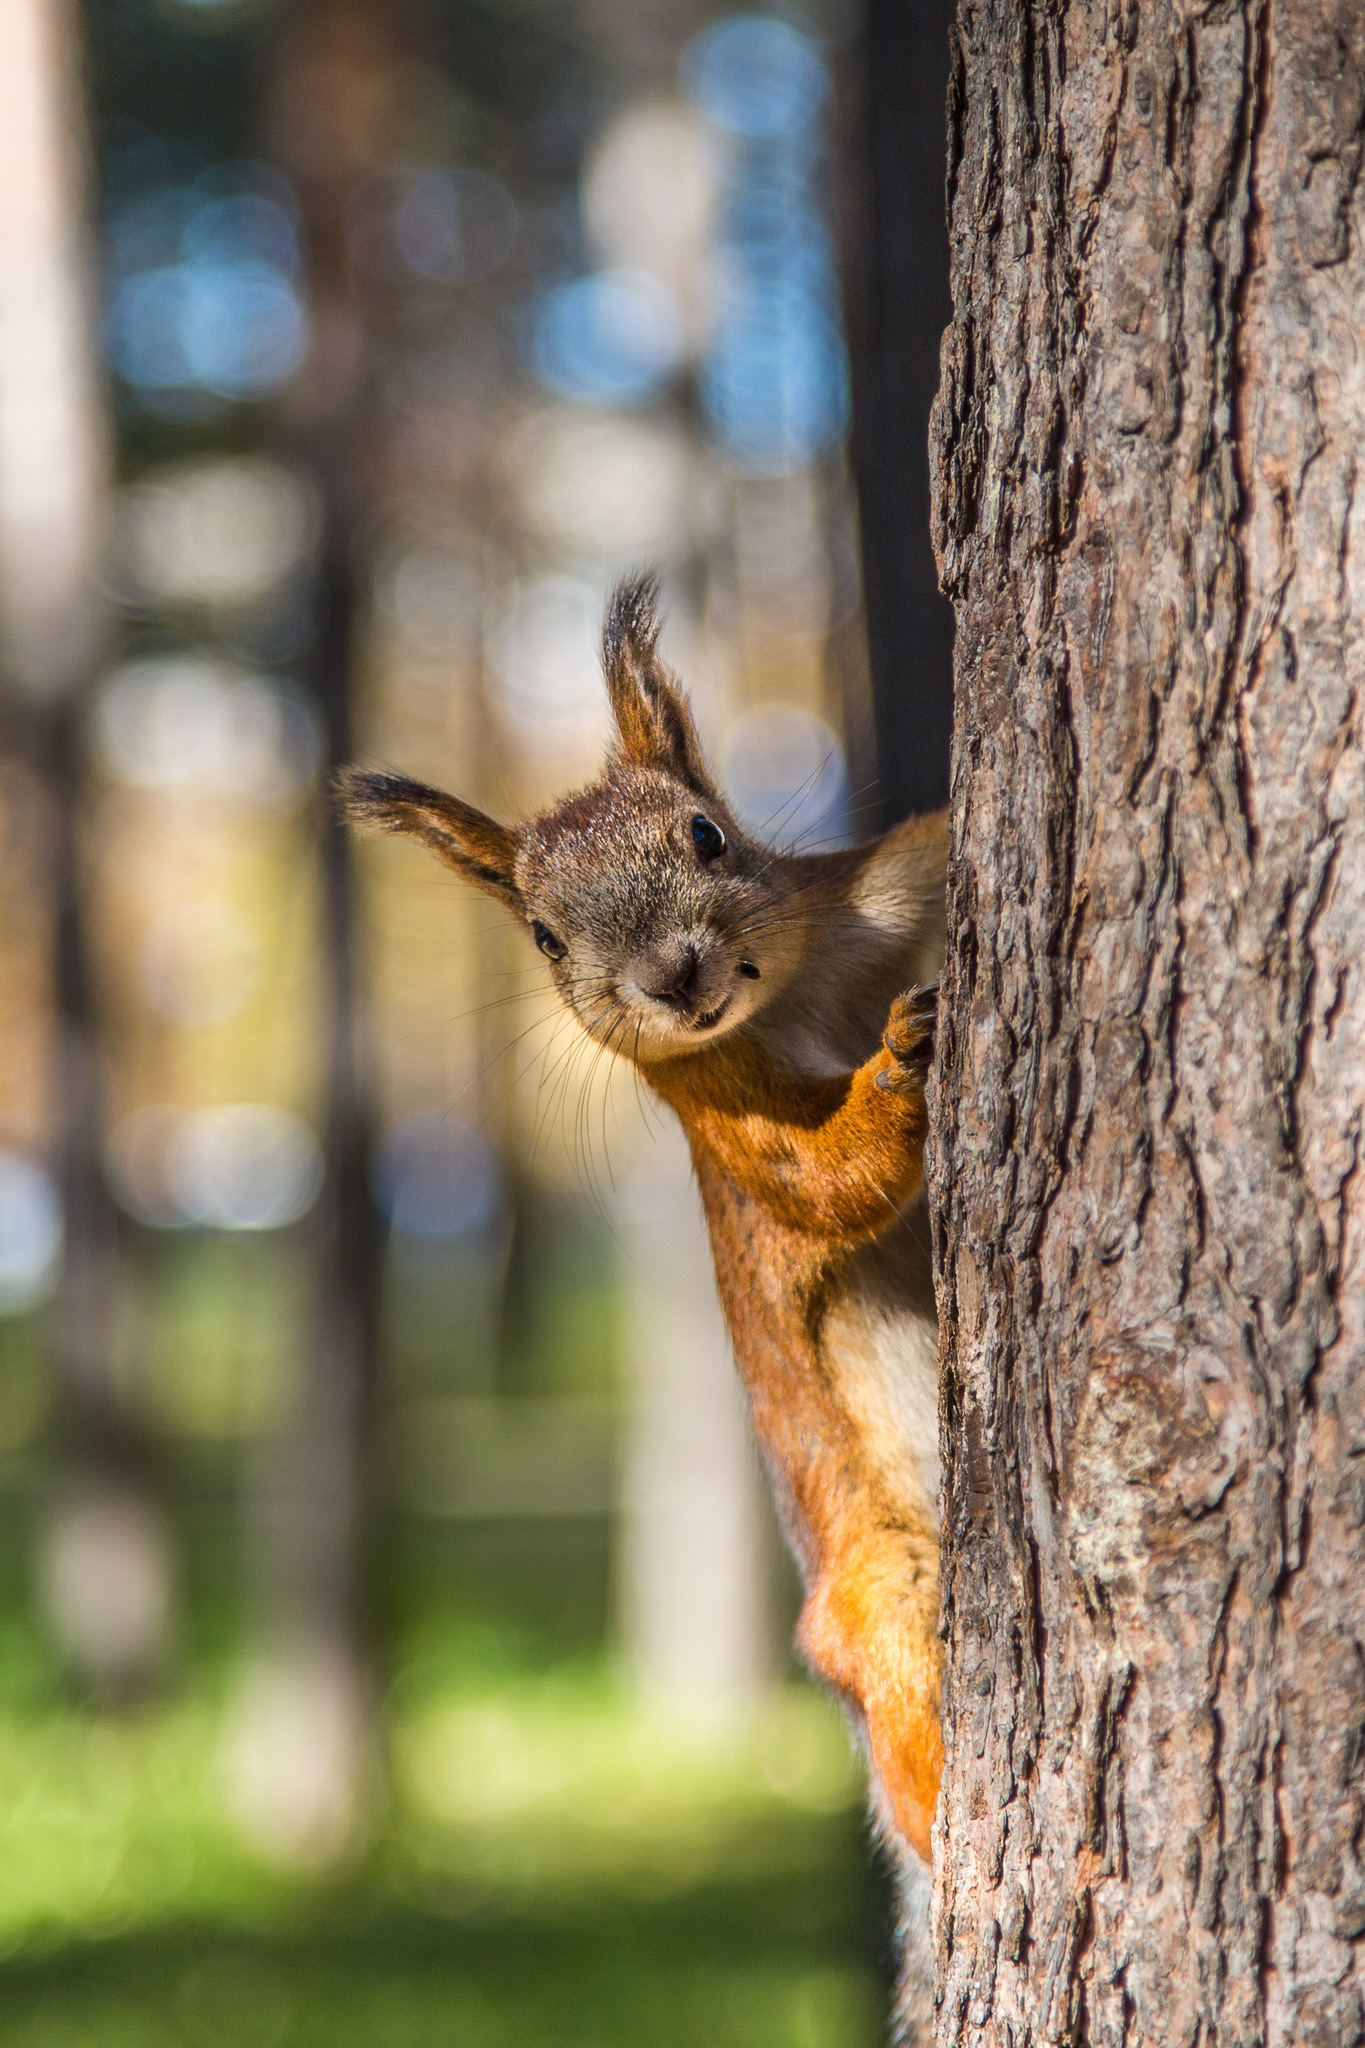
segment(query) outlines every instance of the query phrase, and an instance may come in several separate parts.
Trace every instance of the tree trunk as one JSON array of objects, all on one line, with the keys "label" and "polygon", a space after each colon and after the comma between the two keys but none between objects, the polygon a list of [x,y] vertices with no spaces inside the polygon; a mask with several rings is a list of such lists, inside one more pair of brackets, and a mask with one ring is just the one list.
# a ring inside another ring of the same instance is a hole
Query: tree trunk
[{"label": "tree trunk", "polygon": [[952,717],[953,618],[951,608],[939,590],[927,524],[930,490],[927,430],[937,379],[940,338],[950,315],[948,246],[944,210],[944,101],[954,0],[867,0],[857,51],[858,151],[849,151],[856,189],[849,211],[854,254],[846,289],[854,406],[852,454],[859,501],[866,625],[874,709],[881,827],[946,803]]},{"label": "tree trunk", "polygon": [[[406,7],[363,0],[296,0],[282,15],[269,78],[267,140],[298,193],[312,338],[308,357],[281,406],[280,439],[313,486],[321,514],[309,681],[323,727],[327,778],[322,851],[326,1184],[313,1219],[313,1314],[295,1415],[265,1462],[254,1506],[256,1547],[271,1641],[266,1666],[243,1688],[238,1813],[259,1848],[286,1863],[321,1866],[352,1853],[373,1820],[382,1742],[368,1550],[372,1530],[380,1253],[368,1174],[373,1117],[357,944],[352,843],[333,800],[332,777],[353,755],[352,703],[359,605],[357,579],[364,515],[373,498],[373,339],[351,264],[347,227],[357,188],[385,162],[406,51]],[[297,1768],[301,1729],[309,1767]]]},{"label": "tree trunk", "polygon": [[1363,2038],[1365,1636],[1365,1181],[1357,1170],[1365,1105],[1365,797],[1362,494],[1365,268],[1358,180],[1365,96],[1365,12],[1356,0],[1184,5],[1175,0],[964,0],[949,100],[954,307],[934,428],[935,542],[958,622],[950,925],[932,1165],[944,1350],[946,1742],[936,1898],[940,2042],[1342,2047]]}]

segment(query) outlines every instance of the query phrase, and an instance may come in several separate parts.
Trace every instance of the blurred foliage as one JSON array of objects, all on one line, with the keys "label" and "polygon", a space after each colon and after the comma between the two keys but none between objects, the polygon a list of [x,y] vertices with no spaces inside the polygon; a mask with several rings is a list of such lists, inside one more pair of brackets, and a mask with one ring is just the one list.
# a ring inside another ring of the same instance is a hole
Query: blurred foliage
[{"label": "blurred foliage", "polygon": [[[392,1239],[385,1279],[382,1477],[364,1569],[385,1699],[390,1798],[373,1838],[342,1873],[309,1881],[254,1862],[228,1812],[223,1755],[236,1690],[269,1604],[254,1512],[271,1448],[295,1403],[309,1309],[311,1223],[256,1234],[122,1225],[118,1387],[143,1430],[141,1476],[165,1508],[175,1537],[176,1623],[160,1693],[117,1715],[81,1704],[34,1607],[34,1538],[48,1494],[46,1369],[38,1317],[0,1319],[0,2039],[7,2048],[441,2048],[441,2043],[683,2048],[855,2048],[883,2037],[885,2011],[877,1895],[848,1737],[833,1706],[793,1683],[745,1719],[671,1725],[625,1694],[612,1661],[618,1568],[611,1515],[624,1379],[619,1253],[589,1168],[580,1201],[523,1157],[508,1163],[508,1204],[476,1244]],[[401,161],[481,165],[516,191],[525,245],[500,281],[422,300],[406,339],[415,386],[433,363],[511,362],[519,328],[500,306],[580,261],[574,178],[629,69],[605,6],[566,9],[551,0],[422,0]],[[192,180],[198,165],[267,152],[267,72],[284,0],[83,0],[97,177],[106,219],[118,203],[112,174],[143,131],[167,149],[166,178]],[[385,1024],[442,1111],[489,1062],[515,981],[473,1025],[431,962],[474,955],[495,975],[502,947],[414,864],[408,925],[385,898],[395,976],[441,1023],[432,1054],[418,1008]],[[280,428],[267,405],[235,403],[200,419],[158,417],[116,394],[118,469],[125,480],[174,455],[260,450]],[[298,954],[312,910],[312,871],[292,838],[304,810],[238,838],[242,898],[264,906],[262,958]],[[124,590],[124,653],[169,653],[202,636],[275,669],[295,662],[285,624],[163,607]],[[253,1075],[208,1083],[213,1035],[239,1042],[224,1018],[141,1035],[142,1096],[190,1103],[274,1097]],[[447,746],[461,776],[476,748],[450,708],[482,699],[438,634],[434,655],[394,662],[410,745]],[[109,847],[135,854],[148,797],[105,792],[97,875],[108,919],[108,982],[133,981],[147,951]],[[203,876],[155,843],[164,889],[202,908]],[[472,1443],[502,1501],[495,1517],[455,1483]],[[445,1491],[413,1485],[405,1441],[456,1474]],[[579,1452],[584,1483],[573,1513],[545,1475],[547,1447],[561,1478]],[[274,1015],[312,1022],[274,974]],[[214,815],[193,792],[186,816],[203,837]],[[171,1086],[182,1038],[195,1085]],[[430,1107],[417,1087],[391,1114]]]},{"label": "blurred foliage", "polygon": [[0,1456],[20,1448],[35,1437],[47,1419],[51,1393],[47,1364],[46,1332],[41,1317],[32,1313],[0,1319]]},{"label": "blurred foliage", "polygon": [[274,1235],[236,1236],[216,1232],[179,1236],[148,1234],[143,1257],[138,1263],[129,1314],[137,1321],[134,1342],[143,1373],[142,1404],[150,1421],[172,1436],[226,1443],[256,1439],[279,1427],[288,1412],[310,1299],[308,1267],[298,1244]]},{"label": "blurred foliage", "polygon": [[619,1391],[620,1313],[617,1250],[611,1227],[595,1214],[542,1199],[514,1239],[499,1376],[502,1391],[610,1395]]},{"label": "blurred foliage", "polygon": [[172,1705],[117,1720],[8,1704],[0,1724],[0,2038],[27,2048],[322,2044],[335,2048],[451,2043],[735,2044],[735,2048],[852,2048],[880,2037],[884,2000],[868,1936],[869,1902],[856,1777],[835,1710],[804,1688],[781,1694],[735,1742],[728,1730],[683,1730],[642,1717],[593,1667],[481,1693],[463,1638],[461,1692],[405,1709],[394,1723],[393,1807],[383,1834],[344,1879],[312,1884],[263,1869],[246,1855],[218,1803],[220,1714],[210,1687]]},{"label": "blurred foliage", "polygon": [[[298,1879],[252,1860],[225,1806],[223,1742],[248,1625],[239,1518],[240,1458],[232,1446],[184,1439],[166,1449],[160,1488],[176,1519],[181,1579],[176,1691],[118,1715],[95,1714],[76,1701],[31,1605],[27,1537],[41,1486],[36,1467],[12,1459],[0,1528],[0,2039],[23,2048],[308,2048],[661,2043],[667,2048],[853,2048],[882,2038],[884,1998],[859,1778],[838,1711],[807,1687],[790,1686],[743,1724],[678,1725],[641,1712],[602,1657],[611,1611],[611,1530],[606,1516],[526,1523],[434,1522],[389,1515],[372,1561],[390,1662],[390,1799],[381,1832],[355,1864],[330,1880]],[[187,1240],[160,1281],[192,1325],[224,1280],[220,1270],[195,1308],[194,1281],[212,1270]]]}]

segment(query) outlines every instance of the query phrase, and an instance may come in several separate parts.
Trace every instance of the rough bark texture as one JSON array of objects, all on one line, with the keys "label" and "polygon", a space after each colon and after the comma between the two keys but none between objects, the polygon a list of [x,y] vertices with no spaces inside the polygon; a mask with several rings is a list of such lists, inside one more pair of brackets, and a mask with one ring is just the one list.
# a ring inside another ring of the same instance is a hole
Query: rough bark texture
[{"label": "rough bark texture", "polygon": [[946,1739],[936,1898],[941,2043],[1264,2044],[1342,2048],[1363,2038],[1362,1740],[1365,1709],[1365,1188],[1358,1170],[1365,1094],[1365,753],[1361,734],[1365,277],[1360,190],[1365,20],[1359,1],[963,0],[949,118],[955,309],[935,424],[936,543],[958,631],[950,928],[933,1161],[944,1348]]}]

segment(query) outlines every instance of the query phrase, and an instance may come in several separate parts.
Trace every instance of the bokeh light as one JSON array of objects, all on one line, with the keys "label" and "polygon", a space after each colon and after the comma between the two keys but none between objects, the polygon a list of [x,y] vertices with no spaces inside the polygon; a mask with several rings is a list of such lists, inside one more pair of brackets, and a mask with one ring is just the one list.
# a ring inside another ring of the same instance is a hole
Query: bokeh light
[{"label": "bokeh light", "polygon": [[114,216],[109,233],[106,344],[111,363],[121,378],[153,407],[173,403],[178,394],[197,393],[224,400],[258,399],[285,385],[303,359],[308,339],[307,318],[296,285],[298,262],[297,234],[289,187],[265,165],[244,162],[213,167],[185,186],[161,185],[130,198]]},{"label": "bokeh light", "polygon": [[577,409],[539,409],[525,414],[502,446],[502,468],[518,515],[530,532],[549,545],[600,558],[647,559],[672,556],[686,549],[696,527],[706,518],[705,477],[694,443],[674,424]]},{"label": "bokeh light", "polygon": [[445,1240],[487,1231],[503,1217],[506,1200],[503,1175],[497,1155],[480,1133],[455,1118],[426,1115],[406,1119],[388,1132],[375,1161],[375,1192],[381,1208],[394,1231],[411,1238]]},{"label": "bokeh light", "polygon": [[587,239],[606,265],[653,277],[671,293],[682,314],[691,349],[703,339],[714,315],[715,265],[712,243],[725,148],[707,122],[685,103],[660,99],[630,106],[602,132],[583,168],[582,211]]},{"label": "bokeh light", "polygon": [[315,1202],[323,1182],[323,1161],[317,1139],[300,1118],[272,1104],[240,1103],[195,1112],[161,1104],[140,1109],[115,1127],[109,1143],[109,1172],[120,1199],[130,1214],[157,1228],[210,1227],[227,1230],[275,1230],[299,1220]]},{"label": "bokeh light", "polygon": [[[795,1588],[761,1491],[682,1140],[564,1015],[526,931],[411,844],[334,833],[328,768],[346,758],[417,774],[508,820],[591,780],[612,738],[599,658],[603,601],[622,571],[657,562],[668,616],[662,643],[743,821],[776,845],[822,849],[852,837],[861,632],[835,201],[832,15],[675,17],[634,0],[570,10],[398,9],[362,0],[86,0],[92,138],[63,74],[74,155],[93,175],[51,211],[98,377],[79,571],[92,617],[56,748],[12,689],[0,775],[0,1824],[0,2029],[20,2048],[79,2041],[497,2045],[587,2028],[598,2048],[870,2048],[883,2023],[857,1759],[836,1713],[785,1662]],[[88,1010],[72,1034],[70,957],[57,977],[58,911],[82,935]],[[91,1107],[74,1167],[62,1097],[84,1090]]]},{"label": "bokeh light", "polygon": [[307,564],[316,540],[318,517],[316,498],[296,472],[263,458],[240,458],[164,466],[121,495],[116,558],[130,585],[130,596],[168,605],[250,605],[270,597]]},{"label": "bokeh light", "polygon": [[824,110],[830,91],[829,73],[813,40],[788,22],[762,15],[739,15],[720,20],[701,32],[685,51],[681,66],[683,81],[706,114],[718,127],[750,140],[767,142],[797,138],[808,132]]},{"label": "bokeh light", "polygon": [[508,257],[516,235],[517,209],[501,183],[470,167],[422,174],[412,181],[396,207],[394,227],[397,244],[414,271],[435,281],[463,284],[475,282],[490,274]]},{"label": "bokeh light", "polygon": [[658,394],[680,368],[686,356],[686,330],[680,305],[666,287],[645,272],[608,270],[550,286],[531,309],[531,357],[536,373],[547,389],[569,398],[595,403],[638,404]]},{"label": "bokeh light", "polygon": [[609,731],[597,653],[602,597],[600,587],[588,578],[548,574],[521,580],[501,594],[490,611],[485,640],[492,707],[521,743],[536,749],[569,749],[568,760],[577,761],[600,754]]},{"label": "bokeh light", "polygon": [[837,273],[820,187],[830,77],[815,42],[784,22],[745,15],[711,25],[688,46],[681,70],[700,109],[732,139],[720,203],[718,232],[719,308],[701,369],[700,396],[712,430],[731,463],[746,475],[777,475],[799,468],[838,443],[849,424],[848,376],[841,327]]},{"label": "bokeh light", "polygon": [[17,1314],[36,1307],[50,1296],[56,1282],[62,1246],[62,1214],[59,1193],[50,1176],[32,1161],[13,1151],[0,1150],[0,1316]]},{"label": "bokeh light", "polygon": [[722,771],[741,824],[762,839],[801,852],[824,851],[849,842],[848,782],[841,740],[826,722],[799,706],[779,703],[757,707],[735,722],[726,739]]},{"label": "bokeh light", "polygon": [[131,786],[151,790],[199,790],[266,807],[293,800],[310,784],[317,770],[320,744],[317,717],[300,693],[268,677],[243,672],[213,656],[185,654],[132,663],[115,670],[104,683],[98,699],[95,729],[101,757],[111,771]]}]

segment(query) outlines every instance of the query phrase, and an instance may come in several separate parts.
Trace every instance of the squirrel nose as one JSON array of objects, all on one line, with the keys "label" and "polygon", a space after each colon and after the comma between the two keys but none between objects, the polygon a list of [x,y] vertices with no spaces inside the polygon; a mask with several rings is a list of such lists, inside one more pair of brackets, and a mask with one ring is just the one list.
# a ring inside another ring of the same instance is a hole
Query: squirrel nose
[{"label": "squirrel nose", "polygon": [[695,992],[698,980],[700,961],[696,948],[689,942],[684,941],[668,950],[667,955],[656,959],[654,976],[640,984],[650,998],[682,1007]]}]

